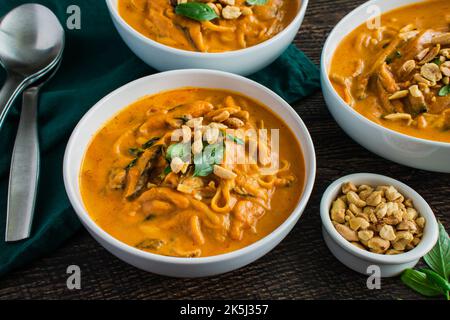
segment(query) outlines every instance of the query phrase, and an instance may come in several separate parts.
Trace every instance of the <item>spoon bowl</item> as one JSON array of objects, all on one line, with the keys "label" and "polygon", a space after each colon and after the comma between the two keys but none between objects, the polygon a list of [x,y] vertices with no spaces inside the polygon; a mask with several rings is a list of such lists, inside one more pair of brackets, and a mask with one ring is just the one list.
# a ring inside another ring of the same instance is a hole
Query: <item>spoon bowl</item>
[{"label": "spoon bowl", "polygon": [[5,68],[22,75],[27,76],[34,74],[44,69],[54,61],[60,54],[63,44],[60,40],[64,38],[64,31],[57,18],[49,9],[41,5],[33,4],[25,4],[14,9],[4,17],[0,23],[0,32],[1,36],[0,47],[0,59]]},{"label": "spoon bowl", "polygon": [[0,63],[6,69],[8,76],[6,83],[0,92],[0,126],[1,126],[12,103],[21,91],[55,67],[62,54],[64,46],[64,31],[56,16],[47,7],[37,4],[25,4],[14,9],[7,14],[0,22]]}]

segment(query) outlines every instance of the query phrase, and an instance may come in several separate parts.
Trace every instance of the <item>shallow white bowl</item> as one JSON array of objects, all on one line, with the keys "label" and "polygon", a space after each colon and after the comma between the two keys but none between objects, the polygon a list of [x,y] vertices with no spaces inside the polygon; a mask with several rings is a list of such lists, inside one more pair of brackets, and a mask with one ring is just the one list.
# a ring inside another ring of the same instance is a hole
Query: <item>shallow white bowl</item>
[{"label": "shallow white bowl", "polygon": [[345,17],[331,32],[324,46],[321,62],[321,80],[324,97],[329,110],[338,124],[347,134],[364,147],[380,156],[404,165],[425,170],[450,173],[450,143],[432,141],[413,137],[388,129],[369,120],[349,106],[345,102],[335,91],[328,77],[329,69],[333,55],[337,47],[346,35],[367,20],[374,11],[367,11],[377,5],[383,13],[408,4],[422,2],[422,0],[372,0],[357,8]]},{"label": "shallow white bowl", "polygon": [[[309,132],[301,119],[289,105],[280,97],[262,85],[237,75],[217,71],[203,70],[179,70],[154,75],[139,79],[124,86],[111,93],[95,105],[81,120],[73,132],[66,149],[63,172],[66,190],[72,205],[81,221],[88,231],[100,244],[117,257],[130,264],[144,270],[163,275],[178,277],[198,277],[214,275],[237,269],[250,263],[263,256],[275,247],[292,229],[302,214],[310,196],[315,179],[316,165],[315,151]],[[117,113],[143,96],[155,94],[163,91],[183,87],[196,87],[224,89],[239,92],[260,102],[265,105],[284,120],[298,139],[304,155],[306,171],[306,180],[302,196],[295,209],[285,222],[269,235],[257,242],[242,249],[226,254],[216,256],[200,258],[178,258],[159,255],[139,250],[114,238],[99,227],[90,217],[83,203],[80,192],[79,177],[84,154],[93,136],[101,127]]]},{"label": "shallow white bowl", "polygon": [[130,26],[125,21],[118,13],[118,0],[106,0],[107,5],[114,24],[120,35],[124,41],[134,53],[146,63],[159,71],[194,68],[220,70],[234,73],[242,75],[249,75],[262,69],[278,58],[286,49],[295,37],[303,21],[309,0],[302,0],[295,18],[288,27],[274,37],[262,43],[255,46],[240,50],[221,53],[205,53],[182,50],[167,46],[157,42],[141,34]]},{"label": "shallow white bowl", "polygon": [[[359,173],[345,176],[332,183],[326,190],[323,195],[320,206],[320,214],[322,222],[322,232],[326,244],[334,256],[341,262],[348,267],[362,274],[368,274],[368,267],[374,265],[379,266],[382,277],[389,277],[396,276],[402,273],[405,269],[414,267],[422,257],[432,249],[436,243],[438,238],[438,227],[436,219],[430,207],[427,203],[418,193],[408,186],[394,179],[380,175],[368,173]],[[333,225],[330,216],[330,211],[332,203],[340,193],[342,184],[346,182],[352,182],[356,185],[365,184],[374,186],[385,185],[392,185],[407,198],[412,199],[415,207],[418,211],[426,220],[423,237],[418,246],[408,252],[396,255],[386,255],[373,253],[356,247],[341,236],[337,231]]]}]

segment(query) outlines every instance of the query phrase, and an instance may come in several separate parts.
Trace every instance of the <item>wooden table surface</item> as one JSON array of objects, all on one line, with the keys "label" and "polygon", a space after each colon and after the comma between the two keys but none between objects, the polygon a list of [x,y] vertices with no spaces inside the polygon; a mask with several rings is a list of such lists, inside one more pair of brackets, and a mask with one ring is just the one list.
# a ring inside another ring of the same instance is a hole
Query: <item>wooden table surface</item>
[{"label": "wooden table surface", "polygon": [[[333,180],[347,174],[361,172],[373,172],[399,179],[417,190],[429,203],[437,216],[449,231],[450,225],[450,175],[431,173],[405,167],[380,158],[358,145],[341,130],[328,112],[323,100],[322,94],[318,92],[313,96],[293,106],[308,126],[316,147],[318,168],[315,188],[305,212],[297,225],[285,240],[271,252],[259,260],[244,268],[221,276],[195,280],[166,278],[141,271],[124,263],[107,252],[85,230],[81,231],[56,252],[0,279],[0,299],[158,299],[420,299],[421,297],[403,285],[398,278],[381,280],[381,290],[367,290],[366,278],[346,268],[331,255],[323,241],[319,213],[319,204],[322,193]],[[294,42],[318,64],[322,46],[331,29],[344,15],[363,2],[362,0],[311,0],[302,28]],[[70,265],[78,265],[81,269],[81,290],[68,290],[66,286],[66,268]]]}]

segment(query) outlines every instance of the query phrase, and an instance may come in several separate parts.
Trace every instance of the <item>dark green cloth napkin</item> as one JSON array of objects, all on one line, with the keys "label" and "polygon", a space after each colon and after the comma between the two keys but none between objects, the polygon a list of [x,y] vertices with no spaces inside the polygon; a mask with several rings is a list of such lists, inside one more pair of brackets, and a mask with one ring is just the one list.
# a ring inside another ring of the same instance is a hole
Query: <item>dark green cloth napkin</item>
[{"label": "dark green cloth napkin", "polygon": [[[66,30],[66,48],[61,68],[55,77],[43,91],[40,101],[39,114],[41,153],[41,169],[39,190],[31,238],[25,241],[11,244],[3,241],[6,219],[7,187],[11,154],[19,117],[19,101],[11,112],[0,134],[0,276],[56,249],[80,228],[80,224],[70,204],[65,192],[62,174],[63,155],[67,141],[74,127],[87,110],[108,93],[133,80],[157,72],[142,62],[125,46],[112,24],[104,1],[80,0],[42,0],[37,2],[49,7],[57,15],[64,27],[69,16],[66,12],[69,5],[75,4],[81,8],[81,30]],[[319,69],[300,51],[291,45],[288,50],[269,67],[251,76],[255,80],[272,89],[289,102],[293,102],[306,96],[319,88]],[[30,1],[14,0],[1,0],[0,17],[15,7]],[[4,82],[5,72],[0,70],[0,84]]]}]

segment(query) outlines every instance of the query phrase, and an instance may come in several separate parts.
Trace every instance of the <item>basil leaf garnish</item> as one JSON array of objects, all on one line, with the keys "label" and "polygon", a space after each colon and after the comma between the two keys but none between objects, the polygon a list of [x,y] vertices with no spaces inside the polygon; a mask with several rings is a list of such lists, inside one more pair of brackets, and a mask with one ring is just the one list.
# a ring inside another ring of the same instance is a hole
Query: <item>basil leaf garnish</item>
[{"label": "basil leaf garnish", "polygon": [[393,53],[386,58],[386,63],[389,64],[393,63],[394,60],[402,57],[402,55],[400,51],[397,51]]},{"label": "basil leaf garnish", "polygon": [[268,3],[268,0],[248,0],[246,1],[248,5],[264,5]]},{"label": "basil leaf garnish", "polygon": [[129,150],[129,154],[136,157],[138,157],[145,151],[141,148],[130,148]]},{"label": "basil leaf garnish", "polygon": [[125,169],[127,170],[135,166],[139,158],[144,152],[147,148],[148,149],[154,145],[160,138],[158,137],[153,137],[145,143],[139,148],[140,147],[133,147],[128,149],[129,154],[135,157],[127,166]]},{"label": "basil leaf garnish", "polygon": [[160,178],[158,179],[164,180],[167,175],[172,172],[172,170],[169,164],[160,174],[158,177]]},{"label": "basil leaf garnish", "polygon": [[166,175],[168,175],[171,171],[172,173],[172,170],[170,166],[169,166],[165,168],[163,172],[165,176]]},{"label": "basil leaf garnish", "polygon": [[229,140],[233,141],[239,145],[243,145],[245,144],[244,140],[241,139],[241,138],[234,136],[230,134],[227,134],[226,136]]},{"label": "basil leaf garnish", "polygon": [[214,19],[218,17],[214,10],[205,3],[195,2],[190,2],[177,5],[175,9],[175,13],[197,21],[208,21]]},{"label": "basil leaf garnish", "polygon": [[132,167],[136,166],[138,159],[139,158],[136,158],[134,159],[123,169],[128,170],[132,168]]},{"label": "basil leaf garnish", "polygon": [[442,97],[446,96],[450,94],[450,85],[445,85],[447,86],[442,87],[438,94],[438,95]]},{"label": "basil leaf garnish", "polygon": [[438,65],[439,67],[442,63],[441,60],[438,58],[436,58],[431,62]]},{"label": "basil leaf garnish", "polygon": [[406,269],[401,276],[401,281],[409,287],[423,295],[426,296],[432,297],[440,295],[444,292],[442,289],[427,279],[426,274],[416,270],[410,269]]},{"label": "basil leaf garnish", "polygon": [[450,291],[450,283],[445,279],[437,273],[435,271],[428,269],[420,269],[419,271],[425,274],[430,282],[439,287],[444,291]]},{"label": "basil leaf garnish", "polygon": [[206,146],[201,154],[197,154],[194,158],[195,169],[194,172],[194,176],[202,177],[207,176],[213,172],[214,165],[219,164],[223,161],[224,153],[224,147],[223,143],[217,143],[210,145]]},{"label": "basil leaf garnish", "polygon": [[224,153],[224,144],[222,143],[217,143],[212,145],[208,145],[205,149],[204,154],[209,162],[213,164],[219,164],[223,161]]},{"label": "basil leaf garnish", "polygon": [[196,162],[194,158],[195,168],[194,173],[194,177],[203,177],[207,176],[213,172],[213,165],[203,162],[203,160],[201,156],[196,159],[201,159],[200,161]]},{"label": "basil leaf garnish", "polygon": [[438,241],[431,251],[424,256],[424,260],[430,267],[433,270],[446,280],[450,277],[450,241],[449,236],[446,231],[443,225],[439,221],[439,236]]},{"label": "basil leaf garnish", "polygon": [[155,137],[153,138],[152,138],[142,145],[143,150],[144,149],[147,149],[154,145],[160,138],[159,137]]},{"label": "basil leaf garnish", "polygon": [[190,160],[190,158],[191,148],[190,143],[177,143],[169,146],[167,150],[166,157],[169,161],[177,157],[181,159],[186,162],[186,161]]},{"label": "basil leaf garnish", "polygon": [[439,221],[439,236],[438,241],[431,251],[424,256],[424,260],[432,270],[426,269],[417,270],[407,269],[403,272],[401,278],[402,282],[414,290],[425,296],[436,296],[442,294],[450,301],[450,285],[449,281],[450,271],[450,239],[443,225]]}]

